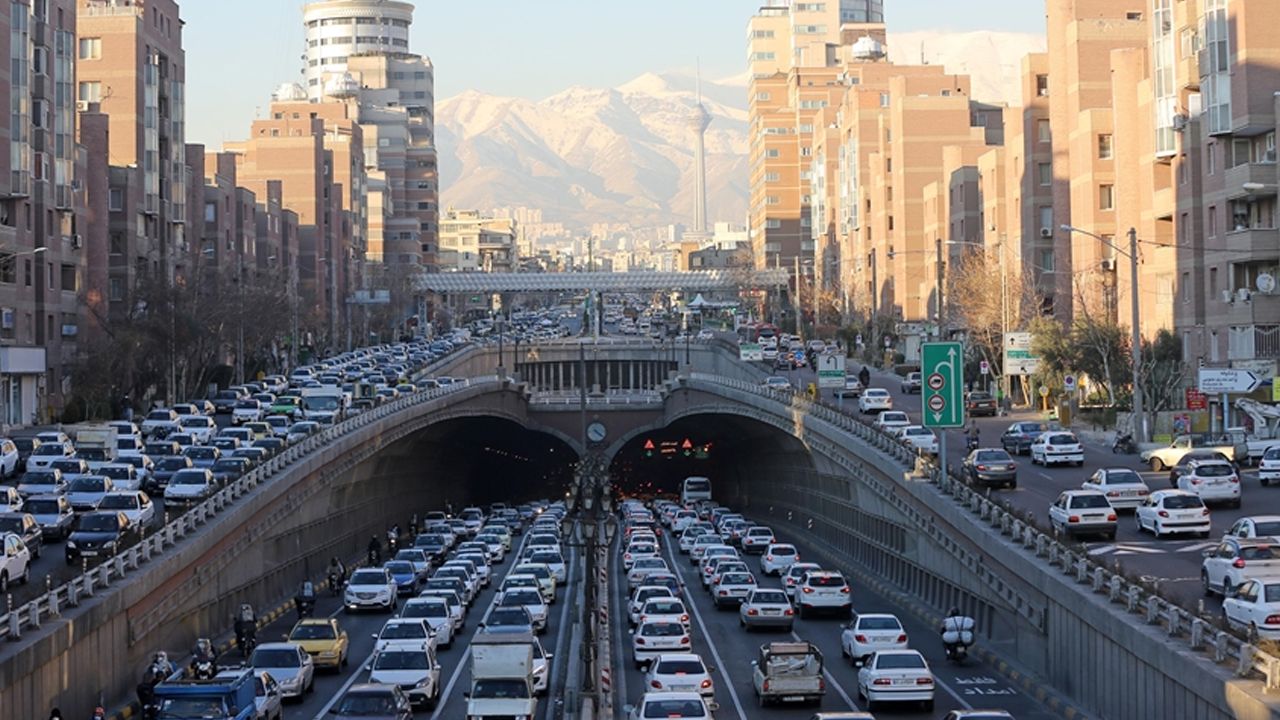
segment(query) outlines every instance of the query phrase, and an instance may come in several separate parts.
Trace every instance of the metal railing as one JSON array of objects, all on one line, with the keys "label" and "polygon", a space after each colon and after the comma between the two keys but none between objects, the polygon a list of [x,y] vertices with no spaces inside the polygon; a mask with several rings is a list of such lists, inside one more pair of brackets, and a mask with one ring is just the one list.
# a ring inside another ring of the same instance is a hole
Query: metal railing
[{"label": "metal railing", "polygon": [[[195,505],[128,549],[103,560],[100,564],[56,587],[46,577],[46,591],[35,599],[17,607],[12,607],[12,595],[8,596],[6,612],[0,616],[0,639],[20,640],[25,629],[37,629],[44,620],[60,616],[67,607],[75,607],[176,545],[246,494],[303,460],[312,453],[361,428],[412,407],[464,389],[476,384],[485,384],[484,380],[466,380],[443,387],[420,391],[347,418],[286,448],[199,504]],[[455,362],[470,353],[464,350],[424,369],[414,377],[423,377],[438,365]],[[500,380],[494,377],[491,383],[500,384]]]},{"label": "metal railing", "polygon": [[[663,399],[661,392],[649,390],[610,390],[603,393],[587,393],[587,406],[645,406],[662,405]],[[581,396],[579,391],[567,390],[565,391],[536,391],[531,394],[529,402],[534,405],[561,406],[571,406],[575,408],[581,404]]]},{"label": "metal railing", "polygon": [[920,455],[893,437],[863,421],[789,390],[770,390],[764,386],[726,377],[702,373],[691,373],[687,377],[690,381],[703,382],[753,394],[782,404],[790,409],[822,420],[864,441],[927,478],[938,490],[972,512],[984,524],[1013,540],[1024,549],[1098,594],[1105,595],[1109,603],[1122,606],[1125,614],[1142,616],[1146,624],[1162,626],[1169,638],[1184,639],[1190,649],[1205,653],[1217,663],[1230,663],[1238,676],[1261,675],[1267,690],[1280,689],[1280,658],[1219,628],[1212,618],[1186,610],[1103,566],[1085,554],[1062,543],[1040,528],[1016,516],[972,488],[956,473],[940,467],[935,460]]}]

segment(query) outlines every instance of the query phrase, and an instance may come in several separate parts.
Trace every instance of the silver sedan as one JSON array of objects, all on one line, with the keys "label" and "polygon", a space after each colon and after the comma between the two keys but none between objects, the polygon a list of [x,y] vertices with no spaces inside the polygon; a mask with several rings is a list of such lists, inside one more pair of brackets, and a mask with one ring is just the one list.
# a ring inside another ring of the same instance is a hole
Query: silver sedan
[{"label": "silver sedan", "polygon": [[749,630],[758,627],[780,628],[789,632],[794,624],[795,612],[785,592],[779,589],[771,589],[758,588],[748,592],[739,607],[739,616],[740,626]]}]

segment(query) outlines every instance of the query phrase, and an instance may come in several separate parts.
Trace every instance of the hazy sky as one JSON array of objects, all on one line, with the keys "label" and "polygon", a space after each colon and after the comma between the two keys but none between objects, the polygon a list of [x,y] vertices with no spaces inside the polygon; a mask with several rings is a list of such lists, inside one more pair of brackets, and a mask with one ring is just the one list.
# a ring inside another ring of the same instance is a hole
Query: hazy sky
[{"label": "hazy sky", "polygon": [[[743,73],[746,64],[745,31],[748,18],[762,3],[757,0],[418,0],[410,49],[429,56],[435,65],[437,100],[470,88],[493,94],[543,98],[572,85],[613,87],[648,71],[691,70],[700,56],[705,77],[718,78]],[[258,108],[265,108],[279,83],[299,80],[304,41],[301,17],[302,0],[181,0],[187,60],[188,140],[216,148],[225,140],[243,139]],[[1033,0],[885,0],[889,31],[981,29],[1044,33],[1044,3]]]}]

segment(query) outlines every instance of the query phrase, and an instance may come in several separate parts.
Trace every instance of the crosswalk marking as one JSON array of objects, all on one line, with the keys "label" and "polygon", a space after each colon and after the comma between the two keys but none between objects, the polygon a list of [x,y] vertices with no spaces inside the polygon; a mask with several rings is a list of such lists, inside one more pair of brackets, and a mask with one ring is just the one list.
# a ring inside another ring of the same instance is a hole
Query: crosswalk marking
[{"label": "crosswalk marking", "polygon": [[1137,554],[1154,555],[1177,553],[1199,553],[1207,549],[1215,547],[1220,543],[1214,541],[1180,545],[1165,543],[1122,543],[1099,545],[1094,546],[1089,549],[1089,555],[1093,556],[1112,555],[1133,555]]}]

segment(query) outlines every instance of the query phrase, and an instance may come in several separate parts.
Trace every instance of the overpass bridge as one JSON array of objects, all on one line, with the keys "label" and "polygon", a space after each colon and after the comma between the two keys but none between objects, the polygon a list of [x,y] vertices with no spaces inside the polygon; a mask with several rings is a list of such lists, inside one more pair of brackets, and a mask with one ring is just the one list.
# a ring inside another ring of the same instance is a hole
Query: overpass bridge
[{"label": "overpass bridge", "polygon": [[[466,384],[414,394],[346,421],[292,448],[132,549],[0,616],[0,706],[16,717],[44,716],[54,698],[63,707],[87,707],[105,698],[126,698],[153,648],[189,648],[194,638],[224,629],[241,601],[267,608],[289,596],[302,578],[319,576],[330,555],[357,556],[367,538],[401,518],[402,508],[459,507],[510,498],[510,477],[523,477],[522,495],[557,497],[572,483],[581,458],[594,455],[608,466],[610,479],[624,490],[651,486],[673,476],[704,474],[715,478],[717,498],[810,543],[826,565],[839,567],[869,586],[873,582],[935,611],[955,605],[978,618],[984,647],[998,659],[1036,677],[1099,717],[1280,718],[1265,690],[1280,688],[1280,659],[1232,637],[1056,540],[934,467],[921,464],[894,441],[836,409],[759,386],[759,369],[739,362],[729,344],[671,345],[561,342],[524,349],[514,358],[492,346],[471,348],[435,370],[470,380]],[[704,457],[646,458],[645,440],[687,439],[712,450]],[[604,436],[583,433],[587,423],[604,425]],[[577,667],[590,678],[596,670],[582,657]]]}]

